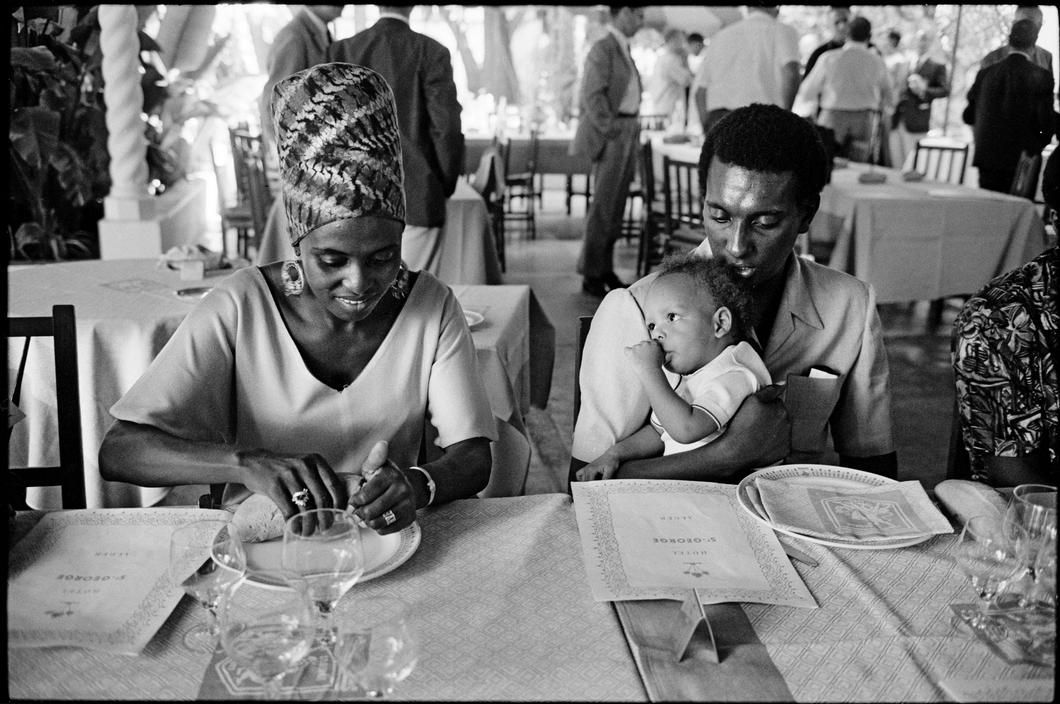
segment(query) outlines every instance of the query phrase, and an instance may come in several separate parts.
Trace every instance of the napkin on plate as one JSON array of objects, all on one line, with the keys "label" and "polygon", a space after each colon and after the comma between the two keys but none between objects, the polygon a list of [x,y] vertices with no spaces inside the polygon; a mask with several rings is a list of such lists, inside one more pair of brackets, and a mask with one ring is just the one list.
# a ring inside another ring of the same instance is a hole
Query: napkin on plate
[{"label": "napkin on plate", "polygon": [[761,504],[770,521],[777,527],[823,539],[867,542],[919,537],[953,532],[951,525],[933,504],[918,481],[909,481],[875,487],[842,487],[804,480],[768,479],[762,478],[755,482]]}]

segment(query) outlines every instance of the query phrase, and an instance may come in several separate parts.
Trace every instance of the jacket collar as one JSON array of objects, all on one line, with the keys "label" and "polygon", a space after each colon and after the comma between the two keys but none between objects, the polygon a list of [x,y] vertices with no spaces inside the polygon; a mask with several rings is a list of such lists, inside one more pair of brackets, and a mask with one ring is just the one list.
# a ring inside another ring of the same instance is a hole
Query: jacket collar
[{"label": "jacket collar", "polygon": [[815,329],[820,330],[824,327],[816,302],[806,280],[805,272],[808,263],[792,251],[786,269],[785,287],[781,296],[766,350],[767,355],[774,351],[787,341],[796,329],[796,320]]}]

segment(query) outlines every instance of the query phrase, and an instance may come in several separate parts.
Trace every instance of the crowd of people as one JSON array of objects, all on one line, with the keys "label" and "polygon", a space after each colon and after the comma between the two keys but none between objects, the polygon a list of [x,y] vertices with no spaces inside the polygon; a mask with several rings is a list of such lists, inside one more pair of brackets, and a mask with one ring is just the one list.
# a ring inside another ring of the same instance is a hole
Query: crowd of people
[{"label": "crowd of people", "polygon": [[[461,168],[463,141],[448,49],[408,27],[409,7],[384,7],[374,27],[334,43],[326,28],[339,6],[306,6],[279,36],[261,111],[279,168],[281,205],[291,256],[232,273],[201,301],[134,387],[110,411],[117,420],[99,450],[103,478],[144,485],[225,484],[228,504],[260,492],[289,516],[309,502],[319,507],[352,505],[360,519],[383,534],[403,529],[426,506],[471,496],[487,485],[496,430],[467,325],[452,291],[429,272],[431,244],[445,235],[441,215]],[[793,247],[817,213],[829,170],[824,133],[846,150],[873,137],[881,110],[891,115],[899,139],[925,132],[924,107],[947,90],[945,72],[923,51],[895,92],[896,65],[871,44],[871,25],[845,8],[833,8],[834,35],[802,70],[795,31],[778,21],[776,7],[750,7],[746,17],[712,36],[694,73],[686,62],[699,38],[671,31],[652,88],[663,102],[693,99],[705,132],[698,169],[704,209],[704,240],[692,253],[627,286],[614,273],[611,259],[637,157],[642,83],[628,45],[645,20],[642,7],[613,7],[608,32],[588,52],[581,89],[581,118],[571,149],[591,159],[595,181],[579,265],[585,293],[601,298],[584,348],[570,478],[631,477],[734,481],[754,468],[781,461],[819,461],[830,442],[843,465],[895,477],[898,467],[892,428],[889,370],[874,290],[854,277],[798,256]],[[1014,484],[1049,476],[1057,461],[1056,247],[1017,273],[996,282],[970,301],[955,330],[955,367],[978,478]],[[1052,134],[1052,79],[1033,50],[1039,24],[1020,16],[995,62],[980,69],[965,114],[979,142],[1039,150]],[[1019,304],[1032,316],[1043,342],[1022,334],[1020,383],[1038,385],[1007,395],[977,361],[1005,358],[1012,345],[997,346],[1026,321],[1010,314],[1008,328],[984,334],[994,306]],[[1012,141],[993,135],[1009,109],[1029,113]],[[436,430],[441,456],[426,462],[421,449],[427,419]],[[1046,196],[1051,208],[1060,209],[1055,158],[1047,167]],[[998,106],[995,97],[1016,86],[1027,91],[1019,105]],[[986,378],[994,400],[990,414],[976,401]],[[1030,457],[1026,463],[987,463],[982,454]],[[792,111],[797,96],[817,101],[810,115]],[[1031,108],[1040,93],[1051,101],[1048,113]],[[977,153],[1000,159],[1000,148]]]}]

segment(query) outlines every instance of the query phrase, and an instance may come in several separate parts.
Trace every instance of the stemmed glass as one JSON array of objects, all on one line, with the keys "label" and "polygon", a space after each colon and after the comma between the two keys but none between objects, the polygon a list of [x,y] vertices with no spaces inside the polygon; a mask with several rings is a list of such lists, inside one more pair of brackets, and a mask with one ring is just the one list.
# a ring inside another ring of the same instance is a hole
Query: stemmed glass
[{"label": "stemmed glass", "polygon": [[315,616],[303,581],[296,575],[281,571],[253,573],[270,587],[263,588],[250,579],[235,583],[226,591],[220,603],[220,640],[225,653],[264,687],[264,699],[281,699],[284,676],[300,669],[311,649],[315,634]]},{"label": "stemmed glass", "polygon": [[353,515],[338,509],[313,509],[293,515],[285,524],[281,563],[284,569],[298,575],[306,582],[308,596],[316,607],[320,620],[320,643],[330,646],[335,643],[332,615],[335,606],[346,592],[351,589],[363,573],[365,563],[360,530]]},{"label": "stemmed glass", "polygon": [[1040,546],[1050,537],[1055,540],[1057,530],[1056,487],[1042,484],[1025,484],[1015,487],[1005,517],[1006,521],[1023,529],[1025,538],[1018,547],[1019,567],[1001,586],[999,600],[1023,607],[1027,606],[1035,589],[1036,575],[1035,566]]},{"label": "stemmed glass", "polygon": [[1001,582],[1018,568],[1017,544],[1023,537],[1021,528],[1017,526],[1006,526],[1003,520],[994,516],[975,516],[966,522],[953,550],[954,559],[970,581],[978,596],[978,609],[970,624],[975,629],[985,629],[990,623],[985,612],[997,594]]},{"label": "stemmed glass", "polygon": [[176,529],[170,538],[169,571],[171,579],[199,602],[208,612],[207,622],[198,624],[187,631],[183,639],[184,645],[190,649],[202,652],[212,652],[217,643],[218,629],[216,610],[220,596],[227,587],[243,578],[246,570],[246,556],[236,531],[228,521],[215,519],[196,521]]},{"label": "stemmed glass", "polygon": [[368,697],[378,698],[391,694],[396,684],[409,676],[418,661],[419,643],[408,605],[399,598],[384,596],[364,599],[347,600],[339,607],[337,616],[338,642],[336,649],[336,659],[345,672]]}]

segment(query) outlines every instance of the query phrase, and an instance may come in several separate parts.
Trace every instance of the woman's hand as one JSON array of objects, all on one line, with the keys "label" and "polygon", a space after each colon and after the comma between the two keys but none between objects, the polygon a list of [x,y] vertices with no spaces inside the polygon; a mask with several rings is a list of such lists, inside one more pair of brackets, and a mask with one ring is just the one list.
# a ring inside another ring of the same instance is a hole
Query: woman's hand
[{"label": "woman's hand", "polygon": [[620,464],[619,457],[610,451],[609,450],[592,462],[579,469],[576,473],[576,478],[580,481],[590,481],[600,479],[610,479],[614,477]]},{"label": "woman's hand", "polygon": [[[325,459],[316,453],[299,456],[282,455],[265,450],[242,451],[238,454],[241,467],[240,482],[253,492],[267,495],[279,507],[285,519],[306,508],[345,508],[349,500],[346,484],[333,470]],[[309,500],[304,508],[295,504],[293,496],[304,489],[309,491]]]},{"label": "woman's hand", "polygon": [[412,524],[416,518],[415,493],[406,475],[391,461],[387,460],[388,446],[387,441],[379,441],[372,448],[362,467],[362,475],[366,480],[359,489],[350,496],[350,503],[356,515],[379,534],[384,535],[397,532]]}]

